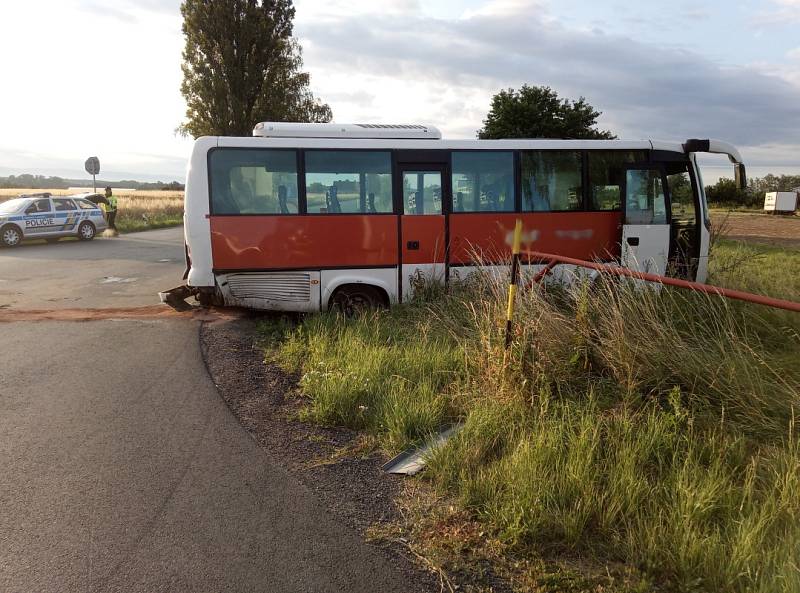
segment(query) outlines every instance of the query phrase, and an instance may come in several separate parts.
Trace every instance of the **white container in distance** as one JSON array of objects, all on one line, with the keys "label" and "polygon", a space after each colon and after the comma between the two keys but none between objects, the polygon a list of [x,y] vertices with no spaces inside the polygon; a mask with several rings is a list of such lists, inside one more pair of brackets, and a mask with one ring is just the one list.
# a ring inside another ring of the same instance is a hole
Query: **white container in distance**
[{"label": "white container in distance", "polygon": [[794,213],[797,208],[798,194],[794,191],[784,192],[767,192],[765,196],[764,211],[775,213]]}]

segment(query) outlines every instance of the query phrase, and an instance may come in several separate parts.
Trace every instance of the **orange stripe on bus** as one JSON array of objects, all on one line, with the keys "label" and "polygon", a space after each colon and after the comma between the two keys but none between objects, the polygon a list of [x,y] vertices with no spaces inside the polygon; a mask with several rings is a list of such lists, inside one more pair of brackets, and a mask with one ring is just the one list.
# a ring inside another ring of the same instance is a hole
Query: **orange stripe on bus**
[{"label": "orange stripe on bus", "polygon": [[589,260],[596,258],[605,259],[619,257],[621,212],[567,212],[559,213],[452,214],[449,221],[451,242],[450,263],[470,263],[478,256],[487,262],[506,261],[510,258],[516,218],[522,218],[523,229],[521,253],[524,260],[527,251],[542,251]]},{"label": "orange stripe on bus", "polygon": [[230,270],[240,269],[301,268],[348,267],[397,265],[398,257],[397,216],[388,215],[309,215],[287,216],[212,216],[210,220],[213,263],[214,268]]},{"label": "orange stripe on bus", "polygon": [[[303,268],[392,266],[398,264],[397,216],[389,215],[352,215],[250,216],[212,216],[210,220],[214,269],[240,269]],[[472,263],[477,255],[487,262],[507,261],[511,253],[514,226],[517,218],[522,218],[524,228],[521,251],[523,260],[528,251],[544,251],[581,259],[608,259],[620,257],[621,212],[566,212],[562,213],[497,213],[453,214],[449,215],[451,264]],[[444,216],[403,216],[403,263],[431,263],[444,261]]]}]

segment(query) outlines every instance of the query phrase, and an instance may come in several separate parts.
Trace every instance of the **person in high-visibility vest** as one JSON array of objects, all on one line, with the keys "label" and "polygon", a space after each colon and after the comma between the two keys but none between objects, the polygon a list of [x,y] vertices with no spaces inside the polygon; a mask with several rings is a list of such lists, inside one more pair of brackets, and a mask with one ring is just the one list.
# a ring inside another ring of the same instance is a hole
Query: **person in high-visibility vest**
[{"label": "person in high-visibility vest", "polygon": [[113,194],[111,187],[105,187],[105,194],[108,204],[107,202],[106,208],[107,222],[110,229],[116,230],[115,221],[117,210],[117,198]]}]

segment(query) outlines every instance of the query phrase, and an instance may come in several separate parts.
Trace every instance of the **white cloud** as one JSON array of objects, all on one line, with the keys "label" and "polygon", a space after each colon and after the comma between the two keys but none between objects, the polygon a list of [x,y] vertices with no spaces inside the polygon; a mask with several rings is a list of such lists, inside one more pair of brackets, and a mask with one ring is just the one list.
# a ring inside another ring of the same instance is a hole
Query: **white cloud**
[{"label": "white cloud", "polygon": [[[795,130],[800,129],[800,81],[800,48],[788,52],[785,64],[722,65],[698,53],[602,32],[602,23],[567,24],[555,17],[547,0],[386,0],[297,0],[296,33],[301,39],[314,93],[331,104],[337,121],[436,123],[449,137],[473,137],[485,116],[492,94],[501,88],[529,83],[550,85],[565,97],[584,96],[604,113],[599,124],[623,136],[674,139],[705,136],[725,138],[745,148],[746,157],[778,163],[798,163]],[[182,163],[192,141],[174,137],[173,130],[183,119],[185,107],[179,92],[182,40],[179,0],[46,0],[40,3],[0,3],[0,21],[8,25],[0,39],[5,79],[14,82],[0,94],[0,149],[3,167],[33,168],[35,163],[74,167],[79,176],[86,155],[98,154],[107,170],[182,174]],[[785,19],[800,18],[800,0],[775,0],[770,15],[781,11]],[[691,11],[691,4],[679,5],[676,16]],[[649,17],[643,8],[631,18]]]},{"label": "white cloud", "polygon": [[142,175],[158,174],[181,178],[183,165],[176,166],[188,153],[191,141],[175,137],[173,131],[183,118],[185,107],[179,92],[182,43],[179,12],[165,12],[165,2],[150,1],[143,4],[133,2],[103,3],[103,11],[88,2],[50,0],[42,3],[3,3],[0,7],[0,21],[17,25],[5,27],[0,40],[4,80],[13,82],[0,93],[0,148],[4,153],[2,166],[20,171],[57,166],[78,176],[83,174],[83,162],[88,155],[99,155],[105,171],[138,171]]},{"label": "white cloud", "polygon": [[775,26],[796,24],[800,22],[800,1],[796,0],[769,0],[769,7],[761,10],[756,16],[755,20],[756,24],[761,25]]},{"label": "white cloud", "polygon": [[782,77],[755,66],[722,66],[696,53],[639,42],[626,37],[567,28],[549,18],[539,2],[501,0],[458,19],[432,19],[419,14],[387,17],[380,14],[353,18],[343,14],[318,20],[315,15],[298,13],[298,28],[306,44],[307,67],[314,73],[314,85],[325,99],[325,90],[363,89],[371,94],[369,105],[333,101],[334,114],[341,120],[342,115],[390,120],[409,114],[412,118],[428,121],[436,115],[446,115],[439,123],[445,131],[463,133],[478,127],[488,107],[490,95],[503,87],[527,83],[551,85],[564,96],[576,98],[584,94],[592,104],[606,113],[600,123],[628,137],[657,137],[680,140],[698,136],[723,137],[744,146],[793,141],[800,122],[800,90],[789,75]]}]

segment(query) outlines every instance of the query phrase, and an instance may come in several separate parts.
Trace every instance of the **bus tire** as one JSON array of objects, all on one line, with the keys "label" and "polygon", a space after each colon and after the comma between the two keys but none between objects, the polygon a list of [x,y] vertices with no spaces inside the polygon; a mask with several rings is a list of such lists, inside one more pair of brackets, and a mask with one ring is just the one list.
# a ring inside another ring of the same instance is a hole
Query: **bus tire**
[{"label": "bus tire", "polygon": [[375,287],[367,284],[349,284],[338,287],[330,299],[329,305],[329,309],[334,312],[338,312],[347,317],[354,317],[368,310],[385,307],[388,304],[384,292]]},{"label": "bus tire", "polygon": [[218,290],[200,290],[196,295],[196,299],[202,307],[211,307],[216,306],[220,307],[224,305],[224,301]]},{"label": "bus tire", "polygon": [[79,240],[84,241],[89,241],[93,239],[96,234],[96,230],[94,226],[91,222],[86,221],[81,223],[78,229],[78,233],[77,233]]},{"label": "bus tire", "polygon": [[210,307],[214,304],[213,301],[213,294],[205,292],[199,292],[196,296],[197,300],[202,307]]},{"label": "bus tire", "polygon": [[16,247],[21,243],[23,236],[18,226],[9,223],[0,229],[0,240],[5,247]]}]

